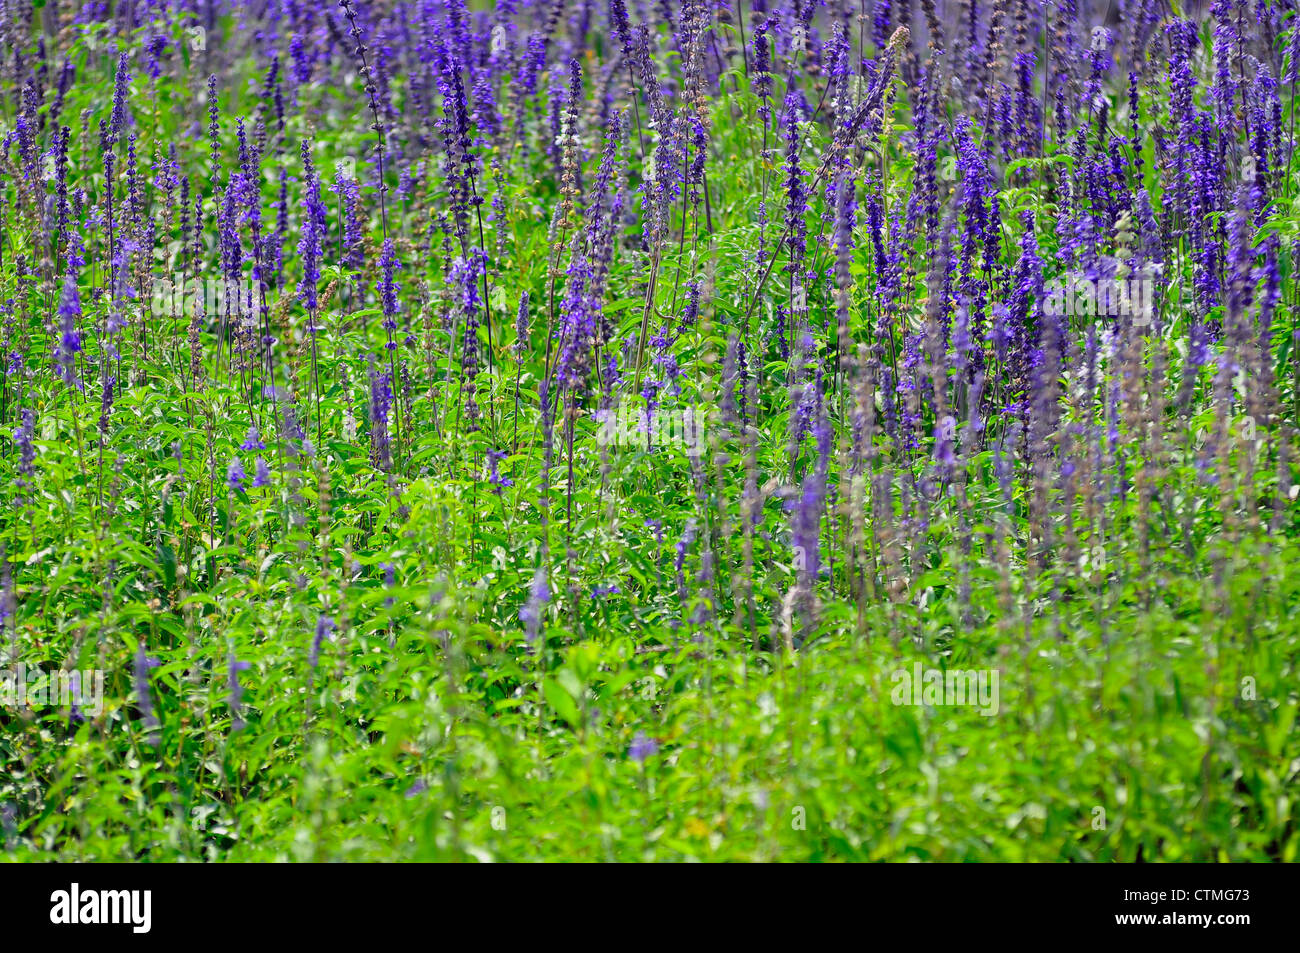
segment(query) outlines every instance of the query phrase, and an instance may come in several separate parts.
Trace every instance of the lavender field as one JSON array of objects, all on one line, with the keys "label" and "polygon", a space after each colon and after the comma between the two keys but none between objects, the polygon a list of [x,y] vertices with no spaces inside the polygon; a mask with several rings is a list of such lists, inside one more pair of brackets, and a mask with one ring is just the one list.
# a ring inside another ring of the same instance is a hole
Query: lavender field
[{"label": "lavender field", "polygon": [[1295,861],[1300,780],[1300,442],[1300,170],[1294,116],[1300,37],[1296,0],[906,0],[532,0],[405,2],[0,0],[0,841],[14,860]]}]

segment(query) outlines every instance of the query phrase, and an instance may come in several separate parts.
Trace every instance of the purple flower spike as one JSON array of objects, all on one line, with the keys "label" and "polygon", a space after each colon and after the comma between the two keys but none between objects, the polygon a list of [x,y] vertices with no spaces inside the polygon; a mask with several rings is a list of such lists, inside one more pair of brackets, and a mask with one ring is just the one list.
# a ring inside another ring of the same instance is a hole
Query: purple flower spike
[{"label": "purple flower spike", "polygon": [[309,654],[309,663],[312,669],[317,668],[322,645],[325,639],[329,638],[335,627],[334,620],[329,616],[321,615],[318,620],[315,631],[315,636]]},{"label": "purple flower spike", "polygon": [[156,715],[148,678],[148,672],[161,664],[160,660],[147,656],[143,642],[138,645],[134,666],[135,689],[138,706],[143,716],[143,724],[149,733],[146,739],[151,745],[157,745],[159,741],[156,731],[160,724]]},{"label": "purple flower spike", "polygon": [[260,438],[257,426],[251,426],[244,441],[240,447],[241,450],[250,452],[265,449],[265,444]]},{"label": "purple flower spike", "polygon": [[657,741],[647,736],[644,731],[637,731],[628,750],[628,757],[637,763],[641,763],[658,752],[659,746]]},{"label": "purple flower spike", "polygon": [[228,673],[229,704],[232,715],[232,731],[238,731],[245,727],[245,723],[242,717],[242,699],[243,689],[239,681],[238,673],[248,669],[252,663],[238,660],[232,655],[229,662]]}]

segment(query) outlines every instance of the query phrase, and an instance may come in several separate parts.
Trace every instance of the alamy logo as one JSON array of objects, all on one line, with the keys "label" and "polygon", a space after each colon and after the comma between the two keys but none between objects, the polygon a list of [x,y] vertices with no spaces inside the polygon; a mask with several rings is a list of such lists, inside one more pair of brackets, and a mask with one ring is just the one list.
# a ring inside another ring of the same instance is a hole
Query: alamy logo
[{"label": "alamy logo", "polygon": [[627,446],[645,449],[650,445],[682,445],[691,454],[698,453],[701,446],[703,412],[690,405],[677,408],[656,407],[650,414],[628,402],[622,402],[612,408],[597,410],[594,416],[597,423],[596,439],[600,446]]},{"label": "alamy logo", "polygon": [[136,934],[147,933],[151,930],[151,890],[93,890],[81,891],[78,883],[73,882],[69,891],[59,890],[51,893],[50,923],[64,925],[90,924],[94,925],[115,924],[130,924]]},{"label": "alamy logo", "polygon": [[891,690],[891,700],[895,705],[940,706],[978,705],[980,714],[986,717],[996,715],[999,709],[999,672],[995,669],[968,670],[948,669],[926,669],[917,661],[910,670],[900,668],[890,675],[895,687]]},{"label": "alamy logo", "polygon": [[103,711],[103,696],[104,674],[102,670],[55,670],[47,672],[39,667],[19,663],[12,668],[0,670],[0,708],[24,708],[30,706],[51,706],[71,709],[74,713],[96,717]]},{"label": "alamy logo", "polygon": [[181,272],[173,276],[153,279],[150,288],[150,304],[153,315],[181,317],[199,307],[205,315],[217,316],[225,313],[240,314],[251,312],[258,303],[252,279],[186,279]]},{"label": "alamy logo", "polygon": [[1152,322],[1154,282],[1149,276],[1124,279],[1106,278],[1094,280],[1076,276],[1065,276],[1049,280],[1045,285],[1046,298],[1043,311],[1052,316],[1130,316],[1135,326],[1146,326]]}]

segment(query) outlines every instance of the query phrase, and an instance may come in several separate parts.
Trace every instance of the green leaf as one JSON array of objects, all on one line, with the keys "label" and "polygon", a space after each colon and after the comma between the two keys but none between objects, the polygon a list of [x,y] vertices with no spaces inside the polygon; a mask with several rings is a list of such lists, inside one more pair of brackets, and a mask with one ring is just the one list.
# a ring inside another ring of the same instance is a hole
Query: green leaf
[{"label": "green leaf", "polygon": [[543,684],[544,693],[548,702],[558,715],[574,728],[578,728],[580,723],[580,717],[578,708],[573,697],[568,690],[553,678],[547,678]]}]

